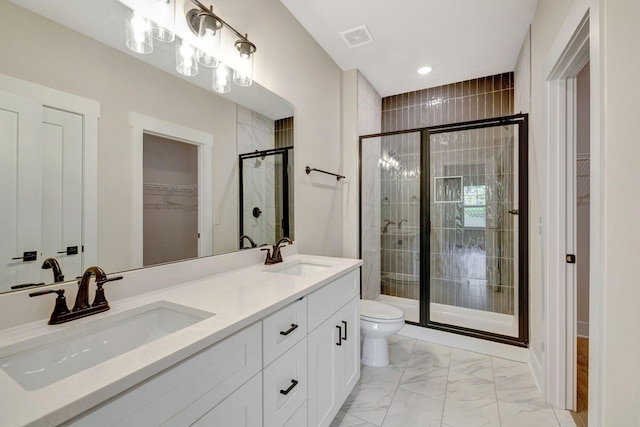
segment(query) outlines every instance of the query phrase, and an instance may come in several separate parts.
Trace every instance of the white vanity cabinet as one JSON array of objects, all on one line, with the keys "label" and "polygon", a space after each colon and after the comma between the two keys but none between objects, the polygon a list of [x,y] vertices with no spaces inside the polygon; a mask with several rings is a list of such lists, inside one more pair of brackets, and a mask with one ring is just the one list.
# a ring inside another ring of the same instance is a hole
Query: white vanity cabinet
[{"label": "white vanity cabinet", "polygon": [[162,425],[183,427],[194,423],[222,402],[243,384],[259,373],[262,367],[261,348],[261,323],[258,322],[189,358],[97,407],[81,415],[67,424],[73,426],[157,426]]},{"label": "white vanity cabinet", "polygon": [[360,377],[360,353],[359,302],[359,271],[354,271],[327,285],[309,296],[309,309],[308,362],[309,366],[308,409],[308,427],[320,427],[329,426]]},{"label": "white vanity cabinet", "polygon": [[360,372],[360,347],[358,301],[359,289],[359,269],[346,274],[236,333],[190,357],[66,423],[72,426],[160,426],[281,427],[328,426],[358,380]]}]

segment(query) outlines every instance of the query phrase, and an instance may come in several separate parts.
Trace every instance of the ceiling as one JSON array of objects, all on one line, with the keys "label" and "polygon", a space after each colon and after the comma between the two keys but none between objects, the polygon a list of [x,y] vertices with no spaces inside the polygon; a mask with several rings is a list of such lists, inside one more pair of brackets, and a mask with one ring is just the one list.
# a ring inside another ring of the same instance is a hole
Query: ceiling
[{"label": "ceiling", "polygon": [[[358,69],[377,90],[382,97],[509,71],[513,71],[519,52],[536,9],[538,0],[303,0],[280,0],[343,70]],[[354,48],[349,48],[340,33],[367,25],[374,42]],[[430,65],[434,70],[424,77],[415,72],[422,65]]]}]

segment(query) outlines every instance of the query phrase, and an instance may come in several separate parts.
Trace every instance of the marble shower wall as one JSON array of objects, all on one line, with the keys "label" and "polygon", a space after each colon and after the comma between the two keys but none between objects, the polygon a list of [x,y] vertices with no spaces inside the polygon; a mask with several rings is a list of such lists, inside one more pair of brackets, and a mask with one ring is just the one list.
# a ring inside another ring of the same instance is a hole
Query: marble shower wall
[{"label": "marble shower wall", "polygon": [[[243,166],[243,178],[245,185],[243,220],[244,228],[244,234],[248,235],[259,245],[264,243],[271,244],[275,243],[276,204],[274,188],[275,184],[275,168],[273,157],[262,159],[258,158],[245,160]],[[275,148],[275,121],[239,105],[237,109],[237,141],[238,153],[243,154]],[[252,212],[256,206],[263,212],[258,218],[254,218]]]},{"label": "marble shower wall", "polygon": [[[363,261],[362,276],[362,298],[373,300],[377,299],[380,294],[381,253],[379,232],[381,228],[380,220],[381,200],[380,194],[381,186],[380,170],[378,163],[381,153],[381,137],[363,140],[361,156],[362,162],[362,184],[361,241],[361,257]],[[381,97],[362,74],[358,71],[357,85],[358,109],[357,113],[358,135],[376,134],[381,132]]]}]

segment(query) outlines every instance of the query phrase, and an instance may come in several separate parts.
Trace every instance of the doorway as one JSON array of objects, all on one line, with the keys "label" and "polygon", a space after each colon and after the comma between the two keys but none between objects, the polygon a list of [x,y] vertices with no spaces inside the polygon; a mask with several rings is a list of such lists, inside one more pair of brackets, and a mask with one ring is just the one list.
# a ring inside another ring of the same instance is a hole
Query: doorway
[{"label": "doorway", "polygon": [[144,205],[143,228],[143,265],[146,266],[198,257],[198,190],[197,181],[198,173],[197,146],[149,134],[143,134],[143,201]]},{"label": "doorway", "polygon": [[[178,150],[192,153],[183,157],[186,159],[193,158],[194,152],[189,150],[189,145],[195,152],[196,162],[191,161],[191,167],[196,166],[197,183],[170,184],[154,191],[164,191],[160,202],[172,208],[176,212],[180,210],[197,212],[197,231],[191,234],[197,237],[197,257],[213,255],[213,209],[212,202],[213,196],[212,187],[213,135],[137,113],[131,113],[132,141],[132,208],[131,243],[131,268],[139,268],[146,264],[144,251],[145,243],[145,185],[144,172],[145,150],[145,141],[151,142],[150,138],[155,136],[154,142],[178,144]],[[181,180],[187,176],[182,172]]]}]

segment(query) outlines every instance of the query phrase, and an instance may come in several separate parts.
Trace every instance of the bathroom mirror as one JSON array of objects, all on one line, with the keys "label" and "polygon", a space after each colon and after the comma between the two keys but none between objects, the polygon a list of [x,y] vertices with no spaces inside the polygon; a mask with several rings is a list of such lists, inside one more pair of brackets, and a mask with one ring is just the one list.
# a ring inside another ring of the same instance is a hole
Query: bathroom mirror
[{"label": "bathroom mirror", "polygon": [[[136,114],[211,136],[209,183],[211,187],[211,216],[203,219],[211,233],[210,246],[197,254],[204,256],[221,254],[239,250],[239,154],[267,149],[276,141],[276,122],[293,117],[293,105],[255,82],[249,87],[232,86],[230,94],[218,95],[211,90],[212,71],[203,67],[195,78],[180,77],[175,70],[175,46],[157,42],[152,55],[137,55],[125,47],[125,16],[130,11],[117,0],[92,0],[90,8],[83,0],[60,0],[52,3],[35,0],[0,0],[1,36],[0,74],[96,102],[99,106],[99,118],[97,122],[97,156],[95,195],[97,202],[96,245],[91,248],[83,247],[86,243],[81,237],[75,244],[63,244],[54,254],[35,248],[38,277],[27,282],[53,283],[52,270],[40,270],[43,260],[50,257],[58,259],[68,280],[77,274],[68,261],[85,250],[95,253],[94,261],[108,272],[119,272],[146,265],[135,261],[132,236],[137,231],[133,219],[134,177],[138,171],[132,140],[132,115]],[[149,204],[160,205],[168,200],[190,210],[193,205],[186,195],[166,195],[156,196]],[[54,156],[43,153],[29,168],[58,164]],[[47,216],[37,226],[42,230],[53,230],[63,226]],[[76,201],[74,211],[78,216],[66,222],[83,222],[86,212],[81,201]],[[0,266],[4,270],[26,265],[29,261],[6,259]],[[75,167],[81,174],[67,180],[78,186],[88,185],[82,178],[86,165]],[[0,292],[8,291],[13,286],[26,280],[3,280],[0,284]],[[32,194],[16,191],[17,201],[35,199]],[[48,182],[47,170],[41,170],[41,183]],[[186,0],[178,0],[176,7],[188,7]],[[67,200],[60,197],[59,204],[68,205]],[[292,129],[287,139],[291,145]],[[22,251],[14,257],[24,257]],[[78,159],[66,162],[77,164]],[[57,170],[69,170],[66,166]]]}]

